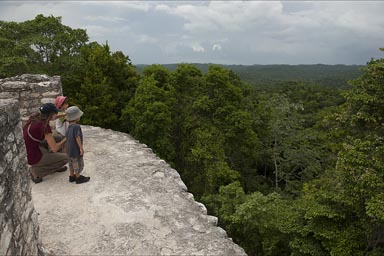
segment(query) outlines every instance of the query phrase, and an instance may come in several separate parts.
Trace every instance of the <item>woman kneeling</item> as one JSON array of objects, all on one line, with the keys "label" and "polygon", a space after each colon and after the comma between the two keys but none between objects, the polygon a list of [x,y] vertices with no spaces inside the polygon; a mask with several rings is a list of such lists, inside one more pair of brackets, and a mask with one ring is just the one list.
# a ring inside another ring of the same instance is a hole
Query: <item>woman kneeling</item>
[{"label": "woman kneeling", "polygon": [[[61,172],[67,170],[66,164],[68,163],[68,158],[66,154],[57,152],[65,145],[66,138],[57,143],[53,137],[51,128],[49,124],[50,121],[55,119],[58,112],[58,110],[54,104],[50,103],[44,103],[39,109],[38,113],[31,115],[29,119],[23,128],[23,137],[25,142],[27,154],[28,163],[31,167],[31,172],[32,180],[36,183],[41,182],[43,177],[54,172]],[[44,147],[43,140],[48,144],[48,148]]]}]

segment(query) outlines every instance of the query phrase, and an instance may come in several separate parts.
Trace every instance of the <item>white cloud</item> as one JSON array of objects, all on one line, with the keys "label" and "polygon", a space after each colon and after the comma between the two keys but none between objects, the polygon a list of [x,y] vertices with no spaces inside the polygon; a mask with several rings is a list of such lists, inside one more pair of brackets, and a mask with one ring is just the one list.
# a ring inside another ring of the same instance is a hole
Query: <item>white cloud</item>
[{"label": "white cloud", "polygon": [[158,9],[183,18],[187,21],[184,25],[187,30],[191,32],[208,31],[222,30],[231,31],[243,30],[245,28],[255,24],[255,22],[260,22],[260,25],[270,19],[273,18],[282,11],[282,6],[280,2],[247,1],[211,1],[205,5],[181,4],[172,8],[173,7],[163,7]]},{"label": "white cloud", "polygon": [[152,37],[148,35],[142,34],[135,36],[138,38],[138,42],[141,43],[146,43],[153,44],[158,43],[159,40],[156,38]]},{"label": "white cloud", "polygon": [[83,28],[86,29],[87,33],[90,34],[95,37],[100,37],[104,35],[110,31],[109,29],[102,26],[90,25],[87,26]]},{"label": "white cloud", "polygon": [[153,6],[155,2],[148,1],[142,0],[144,1],[89,1],[85,0],[87,1],[78,1],[83,4],[88,6],[88,8],[91,8],[95,6],[99,6],[110,9],[110,8],[114,8],[127,11],[128,10],[135,10],[147,12],[150,11]]},{"label": "white cloud", "polygon": [[193,44],[191,47],[194,52],[205,52],[205,48],[198,44]]},{"label": "white cloud", "polygon": [[153,8],[157,11],[159,11],[172,12],[172,11],[171,7],[165,4],[159,4],[157,5]]},{"label": "white cloud", "polygon": [[[333,3],[325,2],[321,5],[318,2],[314,5],[317,11],[316,19],[317,18],[322,21],[324,25],[335,26],[341,29],[347,29],[356,33],[370,34],[373,33],[384,33],[384,15],[381,14],[384,12],[383,3],[375,2],[370,2],[368,5],[367,2],[355,2],[350,2],[347,4],[340,2]],[[310,11],[307,15],[314,15],[314,11]]]},{"label": "white cloud", "polygon": [[302,64],[319,63],[330,64],[334,63],[355,64],[363,64],[372,57],[383,56],[377,49],[384,46],[384,2],[376,1],[214,1],[144,1],[0,1],[0,20],[20,22],[33,19],[37,14],[61,16],[63,24],[75,28],[86,29],[91,41],[108,42],[112,50],[121,50],[132,58],[133,62],[143,63],[152,59],[157,62],[168,63],[177,60],[184,62],[210,62],[217,60],[226,64],[249,64],[280,63]]},{"label": "white cloud", "polygon": [[87,16],[83,18],[85,19],[83,20],[92,21],[97,21],[110,22],[114,23],[123,22],[127,21],[127,19],[113,16]]},{"label": "white cloud", "polygon": [[212,46],[212,50],[215,51],[221,51],[222,50],[222,46],[219,44],[215,44]]},{"label": "white cloud", "polygon": [[[107,40],[112,36],[123,36],[121,35],[130,31],[130,27],[129,26],[117,27],[110,27],[103,25],[86,25],[81,28],[86,30],[88,35],[90,35],[91,39],[93,40],[100,40],[102,41]],[[91,38],[96,38],[94,39]]]},{"label": "white cloud", "polygon": [[210,33],[217,34],[221,34],[225,32],[240,31],[269,34],[269,32],[286,34],[288,32],[300,33],[304,35],[309,32],[315,33],[319,29],[327,30],[344,29],[357,33],[376,33],[384,32],[384,25],[383,4],[374,2],[367,5],[367,2],[335,2],[331,1],[325,2],[305,2],[300,4],[305,7],[299,11],[287,12],[284,11],[283,5],[294,5],[294,2],[265,1],[210,1],[205,6],[199,5],[195,5],[190,2],[180,4],[172,7],[165,4],[159,5],[156,10],[179,16],[185,19],[184,28],[191,33],[200,34],[205,34]]}]

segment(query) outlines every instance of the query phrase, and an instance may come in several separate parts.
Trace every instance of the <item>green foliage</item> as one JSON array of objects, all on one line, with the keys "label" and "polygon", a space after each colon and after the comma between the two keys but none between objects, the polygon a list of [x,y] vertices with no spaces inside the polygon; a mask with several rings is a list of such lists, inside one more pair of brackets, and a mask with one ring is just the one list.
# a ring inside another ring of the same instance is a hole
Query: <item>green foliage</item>
[{"label": "green foliage", "polygon": [[[349,88],[348,81],[355,79],[362,74],[360,68],[364,66],[356,65],[331,65],[317,64],[315,65],[220,65],[222,68],[231,70],[239,76],[241,80],[251,84],[258,88],[266,88],[274,87],[281,82],[294,81],[304,82],[306,84],[318,84],[322,87],[341,88]],[[211,65],[211,64],[192,63],[192,65],[204,73],[206,73]],[[177,70],[179,64],[166,64],[162,65],[171,71]],[[140,72],[146,66],[144,65],[139,65],[138,68]]]},{"label": "green foliage", "polygon": [[[289,98],[279,95],[271,98],[269,93],[262,97],[268,99],[268,110],[271,127],[262,141],[264,146],[269,141],[281,174],[282,187],[285,195],[296,194],[296,199],[285,199],[275,194],[263,195],[257,192],[243,196],[238,200],[237,191],[243,191],[240,184],[223,187],[219,190],[220,196],[207,196],[203,198],[211,210],[217,214],[228,231],[251,255],[381,255],[384,251],[383,235],[384,231],[382,199],[383,195],[384,175],[383,150],[381,112],[381,103],[380,90],[382,83],[381,64],[384,60],[371,60],[363,76],[352,83],[355,87],[346,93],[345,103],[339,108],[334,107],[344,102],[335,98],[321,107],[317,104],[310,103],[313,107],[309,112],[319,115],[315,122],[327,117],[325,124],[313,126],[314,122],[303,124],[301,120],[305,117],[291,101],[292,99],[306,107],[309,89],[301,96],[288,91]],[[233,193],[227,195],[223,193],[225,187]],[[318,103],[321,98],[320,94],[314,98]],[[306,180],[302,193],[297,194]],[[338,154],[336,159],[331,156],[332,152]],[[332,143],[326,143],[326,139],[333,139]],[[370,85],[365,87],[368,80]],[[278,196],[272,200],[273,195]],[[298,174],[295,170],[301,170]]]},{"label": "green foliage", "polygon": [[[204,80],[200,79],[201,73],[190,67],[190,71],[196,74],[197,78],[194,83],[197,92],[201,92],[193,98],[185,97],[184,100],[192,102],[186,108],[186,113],[189,115],[184,118],[183,130],[192,139],[181,142],[181,145],[189,145],[191,152],[186,152],[184,159],[185,165],[181,167],[187,177],[191,175],[202,181],[208,176],[211,185],[203,189],[195,181],[193,186],[199,189],[198,195],[202,195],[212,193],[217,193],[219,187],[239,179],[241,175],[242,168],[251,169],[257,160],[257,156],[254,150],[260,147],[260,143],[253,126],[253,121],[251,115],[247,113],[243,92],[246,88],[234,73],[216,66],[211,66],[207,74],[203,76]],[[198,178],[194,175],[196,168],[202,171]],[[235,149],[234,144],[239,145],[239,148]],[[183,87],[176,85],[176,89]]]},{"label": "green foliage", "polygon": [[124,56],[121,52],[111,53],[108,45],[100,45],[96,43],[91,43],[81,49],[80,53],[73,64],[80,65],[78,69],[73,71],[69,78],[65,79],[66,84],[64,86],[65,91],[70,98],[72,104],[75,104],[84,109],[85,113],[83,123],[120,130],[120,119],[122,107],[126,105],[130,99],[132,94],[133,88],[136,88],[137,76],[128,63],[129,58]]},{"label": "green foliage", "polygon": [[384,123],[384,59],[378,59],[376,60],[371,60],[367,65],[365,69],[363,69],[364,73],[361,77],[351,82],[353,89],[344,94],[347,100],[345,106],[346,112],[345,125],[348,125],[355,133],[353,135],[364,134],[369,131],[382,135],[382,127]]},{"label": "green foliage", "polygon": [[172,110],[174,103],[174,88],[168,83],[169,77],[168,71],[158,66],[153,66],[148,68],[140,82],[134,97],[123,110],[121,120],[122,124],[129,128],[133,136],[134,136],[142,142],[147,144],[161,157],[168,160],[171,164],[173,162],[175,153],[172,142]]},{"label": "green foliage", "polygon": [[205,75],[191,65],[182,64],[172,73],[160,65],[153,65],[146,67],[143,71],[143,76],[134,97],[124,109],[121,120],[122,124],[130,130],[133,135],[151,147],[179,170],[188,187],[194,193],[196,198],[217,193],[220,187],[241,179],[246,182],[242,175],[255,169],[260,159],[256,151],[262,147],[255,128],[255,114],[249,111],[255,109],[255,103],[248,94],[250,88],[243,84],[239,78],[232,72],[213,65]]},{"label": "green foliage", "polygon": [[97,125],[101,127],[107,127],[111,124],[116,123],[118,119],[117,115],[113,111],[117,103],[113,100],[113,96],[111,93],[111,88],[107,81],[105,77],[97,81],[92,79],[91,77],[85,77],[79,91],[76,95],[72,102],[82,108],[85,114],[82,119],[82,124],[90,124]]},{"label": "green foliage", "polygon": [[[380,59],[369,62],[364,74],[352,83],[353,89],[346,94],[346,101],[341,107],[339,112],[330,118],[339,121],[331,124],[339,129],[345,129],[344,136],[340,136],[338,132],[332,133],[341,144],[337,149],[338,153],[336,165],[319,178],[305,185],[303,197],[296,202],[296,209],[299,214],[293,221],[296,225],[282,229],[283,232],[290,234],[295,238],[289,243],[294,255],[381,255],[384,251],[384,245],[382,235],[384,231],[381,199],[383,195],[384,183],[384,163],[382,158],[384,146],[381,136],[381,109],[374,106],[376,104],[380,105],[382,101],[375,96],[380,94],[382,83],[377,69],[384,60]],[[331,127],[329,120],[327,125]]]},{"label": "green foliage", "polygon": [[185,174],[186,178],[190,181],[190,188],[198,195],[204,195],[216,193],[222,185],[226,185],[238,179],[239,177],[239,173],[229,168],[228,164],[225,161],[225,153],[222,147],[223,143],[220,131],[214,127],[206,127],[195,129],[191,135],[194,142],[191,147],[191,151],[185,158],[188,168],[187,172]]},{"label": "green foliage", "polygon": [[119,119],[121,115],[121,110],[128,102],[135,92],[139,78],[128,57],[120,52],[111,53],[107,44],[103,46],[96,43],[87,43],[88,37],[84,29],[73,29],[61,23],[61,17],[50,16],[46,17],[40,14],[34,19],[19,23],[0,21],[0,78],[28,73],[44,73],[50,75],[61,75],[64,95],[69,96],[71,105],[79,105],[85,113],[83,117],[83,123],[121,130]]},{"label": "green foliage", "polygon": [[73,56],[79,53],[80,48],[88,41],[88,37],[84,29],[73,29],[67,26],[61,24],[61,17],[56,17],[52,16],[46,17],[40,14],[33,19],[21,23],[0,21],[0,77],[5,77],[19,75],[27,72],[38,73],[44,73],[55,76],[60,69],[60,58]]},{"label": "green foliage", "polygon": [[336,169],[328,172],[321,178],[306,185],[303,198],[297,204],[297,210],[302,213],[294,220],[298,224],[292,228],[285,228],[283,231],[293,235],[294,239],[291,243],[291,248],[299,255],[303,253],[311,255],[366,255],[382,249],[380,234],[383,232],[383,220],[376,213],[381,212],[374,209],[379,205],[375,204],[378,195],[382,194],[384,182],[382,174],[383,168],[383,163],[373,155],[382,155],[382,148],[378,150],[369,142],[363,142],[356,140],[353,144],[345,145],[344,150],[339,153]]},{"label": "green foliage", "polygon": [[10,22],[0,21],[0,79],[9,76],[13,76],[17,74],[21,74],[27,72],[31,70],[30,65],[33,59],[36,58],[36,54],[30,46],[30,42],[24,38],[26,37],[27,31],[21,24],[14,22]]},{"label": "green foliage", "polygon": [[73,29],[67,26],[61,24],[61,17],[56,17],[52,16],[46,17],[40,14],[33,20],[24,22],[24,24],[29,31],[29,41],[33,44],[29,45],[36,50],[39,57],[38,62],[43,63],[54,63],[62,56],[72,56],[78,53],[81,47],[85,45],[85,42],[89,40],[84,29]]},{"label": "green foliage", "polygon": [[230,162],[232,168],[239,171],[244,170],[251,167],[255,167],[260,160],[259,152],[261,149],[261,143],[257,133],[253,128],[253,120],[251,115],[248,111],[242,110],[238,110],[233,108],[227,109],[220,108],[216,111],[222,115],[223,115],[222,132],[224,133],[226,140],[224,144],[226,154]]},{"label": "green foliage", "polygon": [[171,75],[169,71],[160,65],[153,65],[146,67],[143,71],[143,76],[146,77],[153,77],[154,80],[157,81],[157,86],[163,89],[167,90],[169,86],[169,82],[170,78]]},{"label": "green foliage", "polygon": [[274,86],[264,87],[263,90],[267,95],[273,94],[284,95],[288,101],[301,107],[299,112],[302,124],[305,128],[310,128],[320,122],[322,118],[318,113],[321,111],[325,111],[330,108],[338,106],[345,102],[345,100],[342,94],[345,90],[308,83],[291,81],[283,81],[285,82],[280,82]]},{"label": "green foliage", "polygon": [[235,182],[221,187],[218,195],[215,196],[216,199],[213,207],[214,211],[219,217],[222,224],[226,226],[230,236],[234,237],[237,242],[246,250],[249,255],[288,255],[290,250],[288,246],[289,237],[277,229],[285,221],[281,217],[283,212],[287,212],[287,206],[285,201],[278,194],[274,193],[265,196],[258,192],[253,193],[249,195],[245,194],[239,182]]},{"label": "green foliage", "polygon": [[299,103],[291,103],[285,94],[272,94],[267,100],[265,104],[266,109],[269,114],[268,131],[270,132],[263,137],[263,144],[268,146],[270,157],[271,166],[273,166],[273,176],[269,175],[276,188],[295,196],[300,194],[303,182],[309,181],[319,175],[322,171],[324,167],[323,160],[329,152],[321,146],[325,139],[314,128],[305,128],[302,114],[303,110],[303,104]]},{"label": "green foliage", "polygon": [[181,64],[171,75],[171,82],[175,90],[176,99],[173,111],[173,118],[174,122],[173,133],[173,142],[175,149],[175,164],[180,172],[183,172],[184,166],[186,165],[185,158],[190,151],[192,141],[188,139],[191,132],[197,125],[199,123],[198,118],[192,107],[202,88],[203,80],[201,72],[191,65]]}]

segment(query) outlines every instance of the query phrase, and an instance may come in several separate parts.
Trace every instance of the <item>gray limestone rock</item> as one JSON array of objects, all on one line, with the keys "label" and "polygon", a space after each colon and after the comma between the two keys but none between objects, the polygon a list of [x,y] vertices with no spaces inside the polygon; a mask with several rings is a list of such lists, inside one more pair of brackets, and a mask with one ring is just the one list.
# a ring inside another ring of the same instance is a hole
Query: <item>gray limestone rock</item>
[{"label": "gray limestone rock", "polygon": [[38,216],[44,251],[56,255],[66,254],[71,255],[246,255],[243,249],[233,242],[222,228],[216,226],[217,218],[213,216],[208,216],[204,205],[195,201],[176,171],[158,157],[147,147],[126,134],[89,126],[82,126],[84,136],[85,162],[84,175],[92,177],[89,183],[81,184],[68,183],[68,172],[53,174],[45,177],[42,183],[32,185],[32,196]]}]

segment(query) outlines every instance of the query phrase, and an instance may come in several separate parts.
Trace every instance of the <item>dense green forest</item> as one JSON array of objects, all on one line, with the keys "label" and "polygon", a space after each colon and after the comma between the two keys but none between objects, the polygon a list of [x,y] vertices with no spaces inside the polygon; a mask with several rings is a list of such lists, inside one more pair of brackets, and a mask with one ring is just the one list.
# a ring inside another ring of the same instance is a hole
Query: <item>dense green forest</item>
[{"label": "dense green forest", "polygon": [[[0,21],[0,78],[29,73],[42,73],[61,76],[64,94],[70,97],[70,103],[84,110],[83,123],[127,132],[150,147],[177,170],[195,198],[206,205],[211,215],[218,216],[220,225],[226,229],[229,235],[251,255],[308,255],[317,256],[384,255],[384,142],[382,138],[384,123],[384,59],[371,59],[357,72],[354,67],[316,65],[312,68],[324,68],[321,74],[309,75],[302,69],[296,77],[294,70],[300,67],[279,66],[277,71],[268,65],[267,70],[272,76],[259,76],[257,72],[239,71],[213,64],[202,70],[192,64],[178,64],[172,69],[159,65],[150,65],[138,70],[127,56],[119,51],[112,53],[108,45],[89,41],[85,30],[71,28],[62,24],[60,17],[38,15],[35,19],[19,23]],[[342,84],[342,79],[353,77],[348,84]]]},{"label": "dense green forest", "polygon": [[[288,81],[299,81],[326,86],[342,88],[349,88],[348,81],[355,79],[361,75],[362,76],[361,65],[328,65],[318,64],[316,65],[237,65],[219,65],[222,67],[233,71],[239,76],[241,80],[259,88],[263,88],[283,82]],[[206,73],[212,64],[190,63],[194,66],[198,68],[201,72]],[[171,71],[175,71],[179,64],[164,64],[163,66]],[[148,65],[135,65],[141,74],[142,70]]]}]

